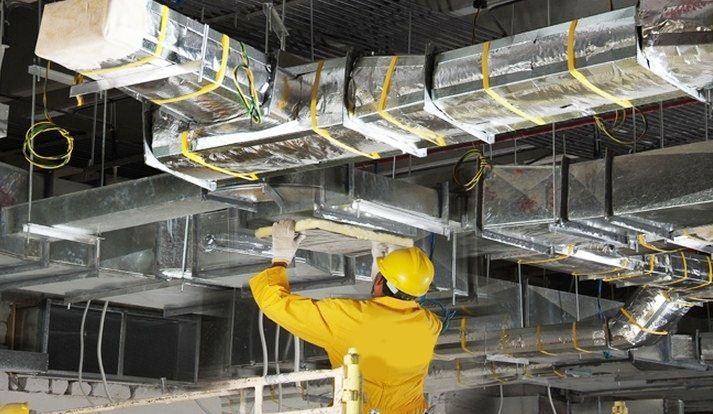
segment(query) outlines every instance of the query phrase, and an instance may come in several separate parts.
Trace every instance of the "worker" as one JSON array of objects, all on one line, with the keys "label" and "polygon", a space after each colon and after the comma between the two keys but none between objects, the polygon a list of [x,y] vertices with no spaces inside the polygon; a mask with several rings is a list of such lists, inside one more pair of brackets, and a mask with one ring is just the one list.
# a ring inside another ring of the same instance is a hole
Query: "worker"
[{"label": "worker", "polygon": [[250,285],[254,299],[266,316],[293,334],[326,350],[333,369],[339,367],[349,348],[356,348],[360,358],[360,369],[364,380],[363,413],[396,414],[424,414],[428,408],[424,393],[424,382],[442,324],[438,317],[418,304],[415,299],[426,294],[434,276],[434,267],[425,253],[417,247],[396,250],[383,257],[376,257],[377,273],[372,286],[372,300],[335,299],[315,300],[291,293],[286,268],[293,258],[304,236],[295,233],[293,221],[283,221],[273,224],[272,241],[272,266],[250,280]]}]

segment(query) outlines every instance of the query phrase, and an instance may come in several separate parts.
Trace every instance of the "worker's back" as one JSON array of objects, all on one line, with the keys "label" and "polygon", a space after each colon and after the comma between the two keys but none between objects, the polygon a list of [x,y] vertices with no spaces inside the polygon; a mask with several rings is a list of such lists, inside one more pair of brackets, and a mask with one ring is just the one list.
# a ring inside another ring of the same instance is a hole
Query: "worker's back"
[{"label": "worker's back", "polygon": [[[357,348],[360,356],[360,367],[364,380],[365,413],[374,407],[384,414],[398,413],[403,414],[417,413],[422,414],[427,407],[423,395],[423,386],[433,354],[436,340],[441,328],[441,323],[435,315],[423,309],[414,301],[405,301],[389,297],[381,297],[369,300],[359,301],[340,299],[322,301],[332,316],[330,324],[334,336],[331,345],[326,348],[333,366],[340,366],[343,357],[351,347]],[[340,319],[335,316],[339,313],[343,314]]]}]

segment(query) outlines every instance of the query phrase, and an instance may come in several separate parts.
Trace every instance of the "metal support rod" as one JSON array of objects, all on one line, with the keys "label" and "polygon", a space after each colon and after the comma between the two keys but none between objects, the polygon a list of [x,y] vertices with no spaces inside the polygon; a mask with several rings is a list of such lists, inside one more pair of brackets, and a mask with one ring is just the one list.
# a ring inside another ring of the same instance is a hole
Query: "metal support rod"
[{"label": "metal support rod", "polygon": [[522,273],[522,265],[518,262],[517,268],[518,272],[518,301],[519,309],[520,327],[523,328],[525,327],[524,306],[523,288]]},{"label": "metal support rod", "polygon": [[456,268],[457,262],[457,256],[456,252],[457,248],[457,238],[458,234],[454,233],[452,237],[452,264],[451,262],[452,267],[451,271],[452,293],[452,305],[456,306],[456,286],[457,272]]},{"label": "metal support rod", "polygon": [[576,321],[580,321],[580,307],[579,286],[579,276],[575,275],[574,274],[575,294],[576,316]]},{"label": "metal support rod", "polygon": [[[552,122],[552,199],[553,215],[553,219],[557,219],[556,187],[556,124]],[[548,9],[549,7],[549,0],[548,2]]]},{"label": "metal support rod", "polygon": [[103,187],[105,182],[105,170],[104,172],[105,164],[106,141],[107,129],[106,123],[107,121],[108,99],[108,91],[104,91],[104,95],[103,112],[102,133],[101,156],[100,187]]}]

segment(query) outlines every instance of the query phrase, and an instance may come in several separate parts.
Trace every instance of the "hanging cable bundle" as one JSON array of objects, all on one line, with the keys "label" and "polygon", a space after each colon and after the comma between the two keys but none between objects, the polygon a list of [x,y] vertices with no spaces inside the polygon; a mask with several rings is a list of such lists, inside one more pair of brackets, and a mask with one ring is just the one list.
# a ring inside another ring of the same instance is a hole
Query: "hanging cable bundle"
[{"label": "hanging cable bundle", "polygon": [[635,107],[632,107],[632,116],[635,120],[637,111],[641,118],[643,123],[642,131],[632,140],[625,140],[612,131],[622,126],[626,122],[627,114],[626,108],[621,110],[623,114],[621,117],[618,109],[615,114],[614,124],[610,127],[608,127],[603,119],[598,116],[594,116],[595,126],[609,139],[618,144],[626,146],[632,146],[645,136],[648,130],[648,120],[644,113],[643,113]]},{"label": "hanging cable bundle", "polygon": [[[23,155],[28,162],[36,167],[50,170],[60,168],[68,164],[71,158],[74,147],[74,138],[68,130],[55,124],[49,114],[47,108],[47,84],[49,75],[50,63],[47,64],[43,89],[43,109],[45,120],[37,122],[30,126],[25,135],[23,146]],[[48,133],[52,133],[59,134],[66,142],[66,149],[63,155],[42,155],[35,151],[34,146],[34,140],[38,137]]]},{"label": "hanging cable bundle", "polygon": [[[487,169],[490,165],[489,161],[479,149],[473,148],[465,152],[455,164],[453,172],[453,180],[460,190],[465,192],[473,190],[478,184],[483,177]],[[475,174],[467,181],[462,181],[460,171],[463,164],[470,160],[476,160],[477,164]]]},{"label": "hanging cable bundle", "polygon": [[[241,42],[241,53],[242,63],[236,66],[232,72],[232,78],[236,88],[238,96],[242,105],[250,115],[251,119],[256,123],[260,125],[263,121],[259,97],[255,85],[254,76],[249,64],[249,58],[245,44]],[[248,81],[249,95],[246,95],[237,79],[239,70],[243,70]]]}]

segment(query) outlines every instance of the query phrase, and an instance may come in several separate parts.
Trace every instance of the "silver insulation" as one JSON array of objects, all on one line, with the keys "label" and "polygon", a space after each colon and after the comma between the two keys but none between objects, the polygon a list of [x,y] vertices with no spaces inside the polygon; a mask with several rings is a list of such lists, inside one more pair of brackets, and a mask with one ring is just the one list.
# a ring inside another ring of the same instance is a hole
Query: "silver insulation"
[{"label": "silver insulation", "polygon": [[[632,323],[622,312],[617,318],[609,321],[610,346],[616,349],[628,349],[656,343],[665,334],[672,334],[679,321],[688,310],[690,306],[685,302],[672,299],[665,290],[654,288],[641,288],[630,297],[624,308],[636,323]],[[659,336],[646,331],[660,332]]]},{"label": "silver insulation", "polygon": [[713,1],[709,0],[688,1],[672,0],[641,0],[639,4],[637,22],[641,29],[641,63],[660,76],[700,100],[710,100],[710,96],[705,96],[702,90],[713,86]]},{"label": "silver insulation", "polygon": [[[441,136],[447,145],[460,142],[456,136],[463,136],[463,132],[448,123],[426,111],[424,105],[424,92],[426,88],[426,60],[425,56],[398,56],[392,75],[388,73],[393,57],[388,56],[373,56],[359,59],[351,71],[347,98],[349,115],[344,122],[345,126],[363,134],[375,138],[407,153],[417,156],[425,156],[427,147],[435,145],[426,137]],[[386,96],[384,111],[391,117],[411,130],[406,129],[379,114],[379,105],[386,83],[390,83]]]},{"label": "silver insulation", "polygon": [[[122,88],[130,96],[151,100],[173,98],[197,91],[203,86],[215,83],[222,59],[221,33],[174,11],[169,11],[168,25],[161,55],[141,66],[108,73],[88,74],[91,79],[105,79],[198,60],[202,62],[202,71]],[[165,108],[188,121],[200,124],[209,124],[229,120],[240,120],[243,128],[255,128],[239,101],[232,77],[232,69],[242,63],[241,43],[231,39],[227,71],[220,86],[213,91],[184,101],[165,104]],[[143,43],[141,48],[123,58],[101,62],[101,68],[112,68],[121,66],[152,55],[157,47],[161,24],[162,4],[149,0],[135,0],[144,2],[147,10],[143,27]],[[266,57],[254,48],[246,46],[249,62],[261,100],[264,100],[270,77],[270,69]],[[78,67],[74,60],[56,62],[70,69],[80,72],[97,69],[97,67]],[[58,7],[64,7],[67,15],[84,12],[75,9],[76,3],[60,2]],[[238,71],[237,79],[244,91],[248,91],[248,82],[243,71]],[[42,23],[46,29],[56,23],[51,17],[44,17]],[[38,44],[38,51],[42,45]]]},{"label": "silver insulation", "polygon": [[[531,116],[542,118],[546,124],[587,116],[619,108],[618,106],[587,88],[570,74],[567,67],[567,49],[569,22],[493,41],[489,58],[489,73],[492,90],[512,105]],[[574,43],[577,69],[593,84],[612,95],[639,104],[660,100],[680,93],[676,88],[637,63],[637,34],[634,19],[636,9],[632,7],[579,20]],[[534,123],[505,108],[484,91],[482,70],[483,44],[443,53],[436,57],[432,96],[437,111],[477,136],[489,139],[499,134],[533,126]]]}]

